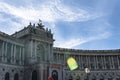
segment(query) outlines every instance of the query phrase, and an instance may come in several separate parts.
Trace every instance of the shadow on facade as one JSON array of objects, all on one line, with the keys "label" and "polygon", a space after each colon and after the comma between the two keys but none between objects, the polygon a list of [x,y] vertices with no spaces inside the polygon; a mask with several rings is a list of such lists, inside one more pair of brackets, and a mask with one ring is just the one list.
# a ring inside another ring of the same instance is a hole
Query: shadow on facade
[{"label": "shadow on facade", "polygon": [[32,80],[38,80],[38,76],[36,75],[38,75],[36,70],[35,69],[32,73]]},{"label": "shadow on facade", "polygon": [[17,72],[14,77],[14,80],[19,80],[19,76]]},{"label": "shadow on facade", "polygon": [[71,74],[69,77],[69,80],[73,80],[73,78]]},{"label": "shadow on facade", "polygon": [[5,80],[10,80],[9,77],[10,79],[8,71],[5,75]]}]

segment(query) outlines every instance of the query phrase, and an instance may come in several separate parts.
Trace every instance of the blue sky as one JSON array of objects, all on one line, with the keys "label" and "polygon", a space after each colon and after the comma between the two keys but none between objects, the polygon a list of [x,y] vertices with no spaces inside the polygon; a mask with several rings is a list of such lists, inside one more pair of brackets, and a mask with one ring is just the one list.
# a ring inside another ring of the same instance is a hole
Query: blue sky
[{"label": "blue sky", "polygon": [[120,0],[0,0],[0,31],[7,33],[7,34],[11,34],[23,28],[29,24],[29,22],[36,23],[37,23],[40,18],[42,20],[44,25],[49,28],[52,29],[54,36],[55,41],[54,44],[55,47],[69,48],[82,49],[120,49],[120,21],[120,4],[119,6]]}]

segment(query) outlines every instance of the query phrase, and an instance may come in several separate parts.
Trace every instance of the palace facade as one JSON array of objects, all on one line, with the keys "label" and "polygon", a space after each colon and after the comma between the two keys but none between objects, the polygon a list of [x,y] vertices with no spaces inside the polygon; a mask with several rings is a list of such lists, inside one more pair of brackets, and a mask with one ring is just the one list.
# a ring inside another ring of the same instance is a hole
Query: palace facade
[{"label": "palace facade", "polygon": [[[38,24],[39,25],[31,24],[31,22],[28,26],[21,30],[11,35],[5,34],[7,33],[0,32],[0,80],[48,80],[48,77],[51,76],[56,80],[120,80],[120,49],[110,50],[83,50],[69,49],[53,47],[54,39],[53,40],[53,35],[50,29],[46,28],[46,30],[40,21]],[[75,70],[71,71],[70,70],[66,62],[68,57],[66,57],[66,52],[69,57],[73,57],[77,62],[79,67]],[[85,72],[85,68],[87,68],[91,71],[88,73]]]}]

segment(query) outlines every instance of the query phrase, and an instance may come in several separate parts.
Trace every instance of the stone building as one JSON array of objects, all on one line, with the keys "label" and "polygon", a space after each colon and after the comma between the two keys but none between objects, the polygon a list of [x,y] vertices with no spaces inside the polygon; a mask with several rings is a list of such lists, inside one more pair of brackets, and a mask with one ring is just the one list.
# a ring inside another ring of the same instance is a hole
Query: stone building
[{"label": "stone building", "polygon": [[[32,26],[31,22],[28,26],[21,30],[11,35],[6,34],[2,32],[0,32],[0,80],[48,80],[48,77],[52,75],[55,80],[88,80],[86,79],[93,80],[120,80],[120,49],[112,50],[83,50],[69,49],[53,47],[54,39],[53,40],[53,35],[50,29],[45,29],[41,22],[40,21],[37,25],[33,24]],[[79,66],[76,70],[70,71],[66,62],[68,57],[66,57],[66,52],[69,57],[72,56],[77,62]],[[85,73],[85,68],[88,68],[90,71],[90,73]]]}]

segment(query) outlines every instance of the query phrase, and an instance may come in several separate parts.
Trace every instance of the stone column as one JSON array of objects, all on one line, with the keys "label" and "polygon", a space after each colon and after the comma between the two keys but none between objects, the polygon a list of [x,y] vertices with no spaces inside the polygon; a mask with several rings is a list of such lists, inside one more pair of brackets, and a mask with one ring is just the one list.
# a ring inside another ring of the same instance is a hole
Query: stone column
[{"label": "stone column", "polygon": [[92,69],[91,64],[93,63],[90,59],[90,57],[94,57],[89,55],[88,58],[88,68],[89,66],[91,70]]},{"label": "stone column", "polygon": [[59,56],[59,61],[61,64],[61,53]]},{"label": "stone column", "polygon": [[113,68],[111,69],[115,69],[114,65],[114,61],[113,57],[115,56],[110,57],[112,58],[112,62]]},{"label": "stone column", "polygon": [[100,60],[101,58],[101,63],[100,64],[102,65],[102,69],[104,69],[104,68],[103,64],[104,66],[103,61],[104,63],[103,58],[101,54],[100,58],[101,56]]},{"label": "stone column", "polygon": [[106,69],[106,65],[105,54],[103,57],[104,65],[104,69]]},{"label": "stone column", "polygon": [[12,43],[11,50],[11,63],[13,63],[13,58],[14,54],[12,53],[14,52],[13,49],[13,45]]},{"label": "stone column", "polygon": [[85,61],[86,67],[89,67],[90,69],[89,65],[88,61],[89,63],[89,61],[87,57],[87,55],[85,55],[85,57],[86,63]]},{"label": "stone column", "polygon": [[85,62],[85,67],[88,67],[88,60],[86,54],[85,56],[85,60],[84,64]]},{"label": "stone column", "polygon": [[[37,50],[36,52],[37,48],[37,42],[35,40],[34,44],[35,44],[34,48],[35,46],[34,50],[35,48],[35,60],[37,63]],[[24,47],[23,50],[24,52]],[[23,53],[23,55],[24,55],[24,54]]]},{"label": "stone column", "polygon": [[98,55],[97,58],[97,68],[100,69],[100,66],[99,68],[100,65],[99,66],[100,63],[100,55]]},{"label": "stone column", "polygon": [[61,53],[59,58],[60,64],[61,62]]},{"label": "stone column", "polygon": [[92,63],[94,64],[94,68],[96,71],[96,64],[95,55],[93,56],[94,60],[93,58],[94,62]]},{"label": "stone column", "polygon": [[22,51],[21,47],[20,45],[20,50],[19,59],[19,63],[21,66],[21,59],[22,55],[21,57]]},{"label": "stone column", "polygon": [[56,54],[56,62],[58,62],[58,53],[54,53]]},{"label": "stone column", "polygon": [[119,59],[117,54],[117,59],[118,65],[118,69],[120,69],[119,65],[120,66],[119,64]]},{"label": "stone column", "polygon": [[84,64],[83,66],[84,62],[83,60],[84,56],[82,54],[81,59],[82,65],[82,69],[84,69]]},{"label": "stone column", "polygon": [[83,64],[82,66],[83,63],[82,60],[82,55],[80,55],[80,68],[82,69]]},{"label": "stone column", "polygon": [[98,61],[97,56],[95,56],[96,58],[96,69],[98,69]]},{"label": "stone column", "polygon": [[110,69],[112,69],[112,62],[111,64],[112,60],[111,62],[111,57],[109,55],[109,59]]},{"label": "stone column", "polygon": [[41,71],[39,67],[39,79],[42,80],[43,80],[43,67],[41,65]]},{"label": "stone column", "polygon": [[49,61],[51,57],[50,52],[50,45],[48,43],[48,52],[47,57],[47,61]]},{"label": "stone column", "polygon": [[52,58],[53,61],[53,44],[50,44],[50,52],[49,57]]},{"label": "stone column", "polygon": [[80,55],[76,55],[77,59],[78,67],[80,70]]},{"label": "stone column", "polygon": [[30,59],[32,59],[33,49],[33,40],[31,40],[30,49],[31,49],[30,52],[31,53],[30,56],[31,54]]},{"label": "stone column", "polygon": [[110,56],[111,68],[112,69],[113,69],[113,65],[112,56]]},{"label": "stone column", "polygon": [[25,51],[23,46],[22,55],[22,63],[24,66],[25,55]]},{"label": "stone column", "polygon": [[78,55],[77,57],[78,61],[77,59],[79,69],[81,69],[80,66],[80,55]]},{"label": "stone column", "polygon": [[58,61],[60,64],[60,54],[58,52]]},{"label": "stone column", "polygon": [[50,59],[52,58],[51,62],[52,60],[53,62],[53,44],[50,44],[50,55],[49,53]]},{"label": "stone column", "polygon": [[63,53],[64,61],[64,65],[66,62],[66,56],[65,58],[66,53],[65,56]]},{"label": "stone column", "polygon": [[6,41],[5,48],[5,62],[7,62],[7,43]]},{"label": "stone column", "polygon": [[16,45],[14,45],[14,64],[16,64]]},{"label": "stone column", "polygon": [[105,55],[104,54],[102,59],[103,63],[103,69],[106,69],[105,65],[106,65],[105,59]]},{"label": "stone column", "polygon": [[62,54],[62,63],[64,63],[64,54]]},{"label": "stone column", "polygon": [[3,52],[5,52],[4,45],[5,42],[3,40],[2,49],[2,62],[4,62],[4,57],[5,53]]}]

